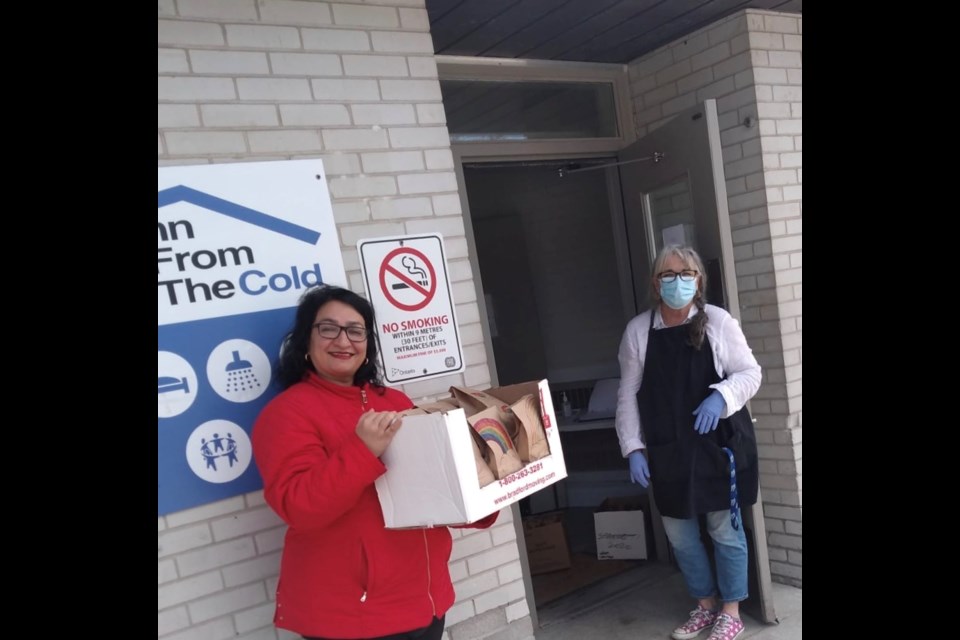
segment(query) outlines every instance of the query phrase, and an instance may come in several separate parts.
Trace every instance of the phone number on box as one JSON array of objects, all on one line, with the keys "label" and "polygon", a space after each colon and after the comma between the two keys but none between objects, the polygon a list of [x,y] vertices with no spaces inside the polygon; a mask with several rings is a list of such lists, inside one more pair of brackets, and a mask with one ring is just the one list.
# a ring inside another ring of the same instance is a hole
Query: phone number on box
[{"label": "phone number on box", "polygon": [[500,486],[506,486],[516,481],[543,469],[543,463],[535,463],[528,465],[522,469],[504,478],[499,480]]}]

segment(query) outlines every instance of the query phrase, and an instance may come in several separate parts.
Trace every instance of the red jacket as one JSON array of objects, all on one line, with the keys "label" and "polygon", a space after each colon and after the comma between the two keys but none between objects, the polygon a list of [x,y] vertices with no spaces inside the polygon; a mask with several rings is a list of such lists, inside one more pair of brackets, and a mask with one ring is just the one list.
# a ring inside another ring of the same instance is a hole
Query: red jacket
[{"label": "red jacket", "polygon": [[[453,542],[447,528],[386,530],[374,482],[386,469],[354,432],[361,413],[371,408],[378,411],[401,410],[414,406],[408,397],[397,390],[335,385],[311,373],[308,378],[282,392],[263,409],[255,424],[252,437],[255,460],[264,482],[264,499],[289,526],[285,539],[276,598],[275,625],[303,635],[333,638],[354,638],[384,636],[427,626],[434,616],[443,616],[455,600],[448,567]],[[497,512],[472,526],[487,527],[495,521]]]}]

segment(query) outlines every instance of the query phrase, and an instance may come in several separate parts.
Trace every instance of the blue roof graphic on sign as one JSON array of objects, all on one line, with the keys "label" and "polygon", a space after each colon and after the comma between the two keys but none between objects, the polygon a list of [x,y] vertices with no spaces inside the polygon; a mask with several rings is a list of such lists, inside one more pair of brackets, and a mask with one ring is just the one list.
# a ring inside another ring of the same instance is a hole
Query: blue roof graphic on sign
[{"label": "blue roof graphic on sign", "polygon": [[182,185],[158,191],[158,208],[181,202],[186,202],[221,214],[313,245],[317,242],[321,234],[318,232],[243,206]]}]

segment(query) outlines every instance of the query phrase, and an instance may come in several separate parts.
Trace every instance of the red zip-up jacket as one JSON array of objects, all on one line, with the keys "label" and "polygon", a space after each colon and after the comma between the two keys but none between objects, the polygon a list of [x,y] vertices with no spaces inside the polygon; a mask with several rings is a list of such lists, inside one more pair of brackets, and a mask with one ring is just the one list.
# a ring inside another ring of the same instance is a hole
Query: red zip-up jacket
[{"label": "red zip-up jacket", "polygon": [[[312,374],[278,395],[263,409],[254,426],[252,439],[255,460],[263,480],[265,501],[288,524],[276,594],[275,626],[307,636],[335,638],[368,638],[404,632],[429,625],[434,616],[442,617],[455,601],[448,566],[453,541],[447,528],[387,530],[373,481],[387,470],[355,433],[356,424],[364,411],[400,411],[414,406],[409,398],[395,389],[336,385]],[[470,526],[482,528],[492,525],[498,512]]]}]

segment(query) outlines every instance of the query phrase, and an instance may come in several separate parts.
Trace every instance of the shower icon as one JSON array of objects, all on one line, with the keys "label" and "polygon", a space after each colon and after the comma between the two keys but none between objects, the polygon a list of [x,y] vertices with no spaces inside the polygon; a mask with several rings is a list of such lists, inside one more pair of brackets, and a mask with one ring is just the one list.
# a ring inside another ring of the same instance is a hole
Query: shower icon
[{"label": "shower icon", "polygon": [[239,350],[232,350],[232,361],[227,364],[225,368],[226,378],[226,393],[237,393],[249,391],[256,388],[260,388],[261,385],[255,374],[253,365],[248,361],[240,358],[240,354]]},{"label": "shower icon", "polygon": [[243,339],[230,339],[220,343],[211,351],[206,363],[206,374],[209,385],[220,398],[233,403],[246,403],[257,399],[267,391],[272,377],[272,369],[268,356],[256,343]]}]

